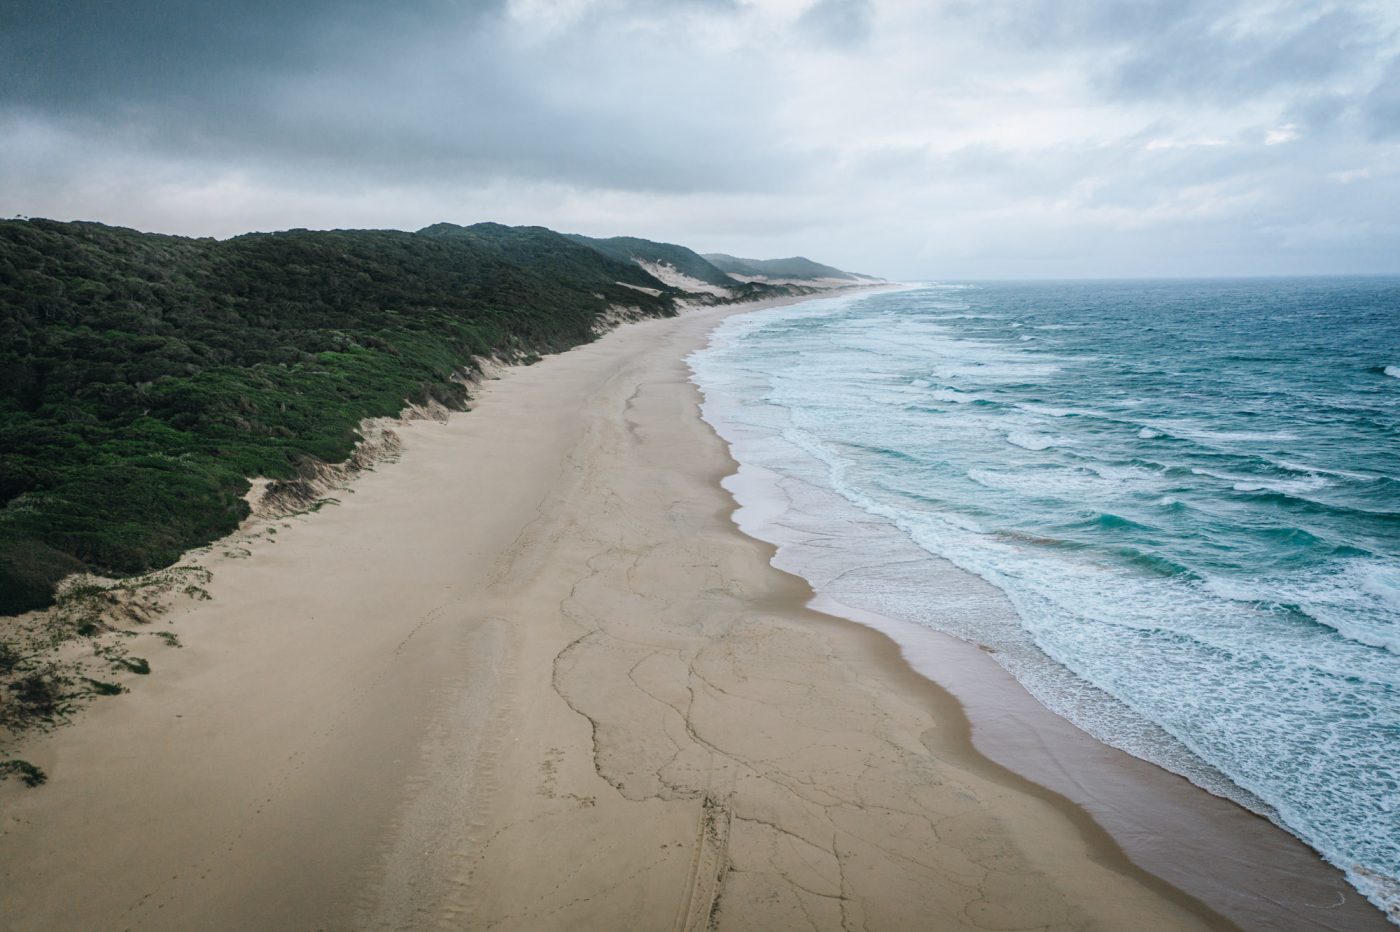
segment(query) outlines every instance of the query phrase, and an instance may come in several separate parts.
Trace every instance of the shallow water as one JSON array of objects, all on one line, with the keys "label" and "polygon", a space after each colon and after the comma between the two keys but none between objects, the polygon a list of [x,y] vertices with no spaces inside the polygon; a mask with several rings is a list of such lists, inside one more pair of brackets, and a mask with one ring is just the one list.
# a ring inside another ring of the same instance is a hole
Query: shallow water
[{"label": "shallow water", "polygon": [[[1274,818],[1318,849],[1380,906],[1400,905],[1400,485],[1400,287],[1397,279],[938,285],[808,303],[728,319],[692,362],[711,419],[743,462],[786,479],[791,522],[806,528],[805,575],[842,602],[942,629],[985,647],[1044,703],[1092,733]],[[973,596],[951,612],[935,561],[947,560],[998,588],[1016,609],[1008,618]]]}]

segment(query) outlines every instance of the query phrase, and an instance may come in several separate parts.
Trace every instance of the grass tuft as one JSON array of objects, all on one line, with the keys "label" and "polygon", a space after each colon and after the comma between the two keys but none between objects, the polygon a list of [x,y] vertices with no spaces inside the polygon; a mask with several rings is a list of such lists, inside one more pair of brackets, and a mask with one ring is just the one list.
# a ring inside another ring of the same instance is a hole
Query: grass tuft
[{"label": "grass tuft", "polygon": [[26,786],[33,788],[41,785],[47,782],[48,776],[43,770],[29,762],[21,759],[0,760],[0,779],[5,779],[11,776],[18,776]]}]

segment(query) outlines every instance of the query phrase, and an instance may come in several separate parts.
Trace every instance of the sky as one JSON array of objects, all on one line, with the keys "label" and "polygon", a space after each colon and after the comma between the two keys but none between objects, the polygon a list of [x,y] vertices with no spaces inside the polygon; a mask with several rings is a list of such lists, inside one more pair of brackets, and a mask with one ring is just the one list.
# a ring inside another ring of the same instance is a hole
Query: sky
[{"label": "sky", "polygon": [[0,12],[0,215],[87,219],[160,232],[223,237],[258,229],[372,227],[415,229],[437,221],[533,224],[593,235],[634,235],[755,258],[801,254],[853,270],[899,279],[1400,273],[1400,0],[488,0],[223,0],[7,0]]}]

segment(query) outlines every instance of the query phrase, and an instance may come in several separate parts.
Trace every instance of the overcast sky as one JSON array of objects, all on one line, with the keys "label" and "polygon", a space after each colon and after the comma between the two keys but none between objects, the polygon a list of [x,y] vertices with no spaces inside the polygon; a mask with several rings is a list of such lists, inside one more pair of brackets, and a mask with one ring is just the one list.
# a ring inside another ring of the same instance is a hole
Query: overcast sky
[{"label": "overcast sky", "polygon": [[851,269],[900,278],[1026,277],[1400,272],[1400,0],[1337,2],[1274,0],[774,0],[224,0],[8,0],[0,11],[0,214],[98,220],[155,231],[216,236],[289,227],[420,227],[436,221],[530,223],[596,235],[632,234],[758,258],[801,253]]}]

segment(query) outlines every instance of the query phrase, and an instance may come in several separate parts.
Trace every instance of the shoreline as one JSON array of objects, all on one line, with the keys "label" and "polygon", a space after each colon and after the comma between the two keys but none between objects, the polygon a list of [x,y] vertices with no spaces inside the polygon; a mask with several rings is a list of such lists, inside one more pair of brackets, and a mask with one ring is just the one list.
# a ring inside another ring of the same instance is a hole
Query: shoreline
[{"label": "shoreline", "polygon": [[20,928],[487,927],[780,928],[784,925],[979,928],[1013,925],[1228,928],[1220,914],[1132,863],[1087,811],[982,755],[959,701],[906,662],[896,641],[870,627],[810,610],[807,583],[770,565],[774,548],[739,531],[723,481],[738,466],[704,420],[684,360],[722,317],[759,308],[734,305],[632,324],[596,342],[505,373],[478,393],[471,413],[405,427],[401,461],[359,477],[340,506],[279,524],[245,560],[217,559],[212,599],[171,618],[187,647],[164,652],[140,690],[95,705],[75,724],[20,743],[54,778],[38,791],[0,783],[0,907]]},{"label": "shoreline", "polygon": [[[940,630],[936,622],[925,625],[827,591],[828,586],[851,575],[863,580],[860,564],[834,557],[833,540],[877,536],[863,527],[868,518],[829,489],[801,477],[742,460],[747,448],[762,462],[766,433],[734,416],[733,388],[707,392],[692,362],[693,378],[705,398],[701,414],[728,444],[739,465],[723,484],[738,506],[733,520],[744,532],[775,547],[774,566],[804,579],[813,590],[811,608],[873,628],[898,643],[903,660],[922,676],[947,690],[961,703],[972,724],[974,744],[982,754],[1040,786],[1060,794],[1093,816],[1136,864],[1211,905],[1245,927],[1306,927],[1337,930],[1390,928],[1384,914],[1347,880],[1344,873],[1286,828],[1230,798],[1146,758],[1106,743],[1041,703],[987,648]],[[928,588],[942,593],[942,601],[927,607],[928,614],[1020,620],[1009,600],[986,580],[922,550],[899,534],[902,544],[876,543],[864,558],[900,564],[919,562],[927,574]]]}]

